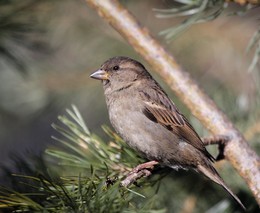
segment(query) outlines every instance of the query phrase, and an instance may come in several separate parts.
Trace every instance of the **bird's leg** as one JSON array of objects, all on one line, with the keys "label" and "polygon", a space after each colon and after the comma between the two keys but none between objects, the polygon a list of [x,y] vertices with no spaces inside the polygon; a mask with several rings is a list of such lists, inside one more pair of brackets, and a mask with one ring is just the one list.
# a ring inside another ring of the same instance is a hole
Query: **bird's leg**
[{"label": "bird's leg", "polygon": [[122,182],[121,180],[121,185],[125,187],[126,187],[137,181],[139,179],[143,177],[147,177],[151,175],[151,171],[154,167],[154,166],[158,164],[158,162],[156,161],[150,161],[145,163],[144,163],[137,166],[133,169],[132,170]]},{"label": "bird's leg", "polygon": [[211,136],[203,138],[202,139],[203,142],[205,146],[212,145],[218,144],[216,145],[218,145],[219,153],[217,157],[216,156],[216,161],[217,161],[221,160],[225,158],[224,153],[224,149],[226,144],[230,139],[230,137],[223,135],[214,135],[216,136]]},{"label": "bird's leg", "polygon": [[210,145],[218,144],[222,144],[228,142],[230,139],[230,137],[225,135],[212,135],[214,136],[210,136],[201,138],[205,146]]},{"label": "bird's leg", "polygon": [[158,164],[158,162],[156,161],[148,161],[148,162],[141,164],[140,164],[134,168],[132,170],[129,174],[136,173],[140,172],[138,171],[147,170],[151,170],[155,167],[154,166]]}]

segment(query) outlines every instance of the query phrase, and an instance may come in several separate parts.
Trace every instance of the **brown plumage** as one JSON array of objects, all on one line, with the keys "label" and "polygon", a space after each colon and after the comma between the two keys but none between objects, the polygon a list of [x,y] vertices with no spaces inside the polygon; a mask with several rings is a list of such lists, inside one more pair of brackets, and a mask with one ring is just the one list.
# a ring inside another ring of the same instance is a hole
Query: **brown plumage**
[{"label": "brown plumage", "polygon": [[111,123],[117,132],[119,133],[129,146],[136,150],[149,160],[156,161],[162,165],[177,169],[193,169],[203,174],[216,183],[222,186],[239,204],[244,210],[245,208],[239,199],[226,185],[213,166],[214,159],[206,149],[200,138],[194,129],[185,117],[177,108],[160,86],[152,77],[142,64],[134,60],[127,57],[115,57],[106,61],[99,70],[93,73],[91,77],[102,81]]}]

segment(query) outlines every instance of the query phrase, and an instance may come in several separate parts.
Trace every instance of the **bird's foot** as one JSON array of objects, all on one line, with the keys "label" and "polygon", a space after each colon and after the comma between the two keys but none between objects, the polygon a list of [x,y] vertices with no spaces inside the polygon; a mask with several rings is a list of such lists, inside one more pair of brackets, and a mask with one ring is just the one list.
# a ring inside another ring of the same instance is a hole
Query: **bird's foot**
[{"label": "bird's foot", "polygon": [[122,186],[126,187],[137,181],[139,179],[143,177],[147,177],[151,175],[151,171],[154,167],[154,166],[158,164],[158,162],[156,161],[150,161],[145,163],[144,163],[137,166],[133,169],[132,170],[121,183]]},{"label": "bird's foot", "polygon": [[224,153],[224,149],[227,142],[230,141],[230,137],[225,135],[217,135],[213,136],[202,138],[202,140],[205,146],[212,145],[218,144],[216,145],[218,145],[219,153],[217,157],[216,156],[216,161],[217,161],[221,160],[225,158]]},{"label": "bird's foot", "polygon": [[145,162],[147,163],[140,164],[134,168],[132,170],[129,174],[137,173],[143,170],[151,170],[155,167],[154,166],[158,164],[158,162],[156,161],[148,161],[150,162]]}]

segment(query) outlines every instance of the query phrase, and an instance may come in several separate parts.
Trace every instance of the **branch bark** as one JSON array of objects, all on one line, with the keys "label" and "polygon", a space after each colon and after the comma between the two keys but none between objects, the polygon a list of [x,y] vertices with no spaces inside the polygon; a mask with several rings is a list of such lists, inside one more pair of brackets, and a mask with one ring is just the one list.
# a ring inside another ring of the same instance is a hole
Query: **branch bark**
[{"label": "branch bark", "polygon": [[260,1],[258,0],[226,0],[226,2],[233,2],[237,3],[241,5],[250,4],[256,5],[260,3]]},{"label": "branch bark", "polygon": [[126,39],[129,43],[151,66],[153,70],[157,71],[181,100],[211,133],[221,135],[226,135],[231,138],[225,147],[224,153],[226,158],[234,167],[240,175],[247,183],[259,205],[260,205],[260,158],[250,147],[239,131],[234,127],[232,123],[222,111],[220,111],[213,101],[205,94],[191,78],[187,72],[183,71],[179,64],[175,60],[163,47],[163,46],[150,35],[149,31],[138,23],[134,16],[117,1],[115,0],[86,0],[87,3],[95,9],[102,18],[106,21]]}]

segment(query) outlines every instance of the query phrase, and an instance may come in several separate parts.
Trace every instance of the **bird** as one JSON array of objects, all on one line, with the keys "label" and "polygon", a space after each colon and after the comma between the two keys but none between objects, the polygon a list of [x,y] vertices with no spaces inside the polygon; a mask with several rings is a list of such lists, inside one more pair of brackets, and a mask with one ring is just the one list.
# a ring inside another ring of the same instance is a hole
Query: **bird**
[{"label": "bird", "polygon": [[180,111],[162,88],[141,63],[131,58],[123,56],[117,56],[109,59],[103,63],[99,69],[90,75],[91,78],[102,81],[109,117],[111,123],[115,130],[132,149],[136,150],[139,154],[155,164],[158,163],[163,166],[169,167],[176,170],[181,169],[192,169],[199,173],[201,173],[224,188],[244,210],[246,209],[240,200],[225,183],[213,166],[215,159],[206,149],[200,137],[184,115]]}]

